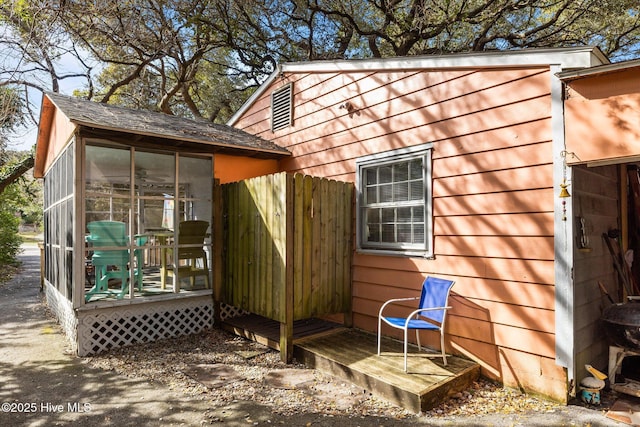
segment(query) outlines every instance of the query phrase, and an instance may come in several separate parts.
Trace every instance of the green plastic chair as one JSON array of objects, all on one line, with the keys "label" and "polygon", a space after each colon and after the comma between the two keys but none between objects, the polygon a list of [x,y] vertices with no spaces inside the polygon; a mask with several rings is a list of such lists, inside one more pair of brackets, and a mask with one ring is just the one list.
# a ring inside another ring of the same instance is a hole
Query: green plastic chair
[{"label": "green plastic chair", "polygon": [[111,221],[95,221],[86,225],[90,233],[86,240],[92,247],[93,252],[92,259],[92,263],[95,268],[95,284],[89,291],[85,293],[85,300],[88,301],[92,295],[99,294],[108,294],[112,293],[108,288],[108,281],[111,279],[118,279],[122,282],[120,290],[116,295],[116,299],[122,299],[128,291],[128,282],[129,274],[128,270],[129,256],[129,251],[126,249],[109,249],[105,250],[99,248],[118,246],[128,246],[128,239],[126,233],[126,226],[123,222]]}]

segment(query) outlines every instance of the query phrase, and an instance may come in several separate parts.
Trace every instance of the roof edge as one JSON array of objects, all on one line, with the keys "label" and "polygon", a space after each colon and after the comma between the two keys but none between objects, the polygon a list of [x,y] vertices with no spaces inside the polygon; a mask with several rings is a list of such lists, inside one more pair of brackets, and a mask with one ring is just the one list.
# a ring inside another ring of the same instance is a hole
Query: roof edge
[{"label": "roof edge", "polygon": [[590,68],[575,70],[571,70],[555,74],[561,81],[568,82],[588,77],[590,77],[621,71],[629,68],[640,67],[640,59],[633,60],[625,61],[601,65]]},{"label": "roof edge", "polygon": [[36,139],[36,148],[34,162],[34,170],[33,172],[34,178],[43,178],[44,176],[45,161],[46,155],[49,149],[51,124],[52,124],[56,107],[50,98],[44,93],[42,97],[40,112],[40,117],[38,129],[38,133]]},{"label": "roof edge", "polygon": [[227,125],[232,126],[237,122],[242,115],[248,108],[251,105],[264,93],[269,86],[282,72],[282,65],[278,64],[276,68],[269,76],[243,104],[233,115],[226,123]]},{"label": "roof edge", "polygon": [[516,50],[471,52],[451,54],[380,58],[372,59],[342,60],[329,61],[329,60],[289,63],[282,64],[282,72],[295,72],[314,71],[318,72],[339,71],[384,70],[446,68],[479,68],[498,67],[559,65],[563,68],[582,68],[611,63],[597,46],[583,46],[585,47],[528,49]]},{"label": "roof edge", "polygon": [[[98,123],[89,119],[85,120],[81,118],[70,115],[64,113],[64,109],[56,101],[55,97],[73,98],[68,96],[54,93],[50,95],[47,93],[44,97],[47,101],[46,106],[52,111],[51,115],[53,118],[53,111],[57,109],[65,114],[69,121],[77,127],[90,128],[123,133],[130,133],[155,138],[163,138],[167,140],[178,141],[182,141],[197,144],[203,144],[214,147],[240,151],[248,151],[268,155],[282,157],[291,156],[291,152],[284,147],[270,148],[232,144],[220,141],[210,137],[208,142],[182,134],[178,136],[174,135],[155,132],[152,130],[142,131],[138,129],[123,128],[103,123]],[[104,104],[103,106],[110,108],[116,108],[125,112],[130,109],[123,107]],[[193,121],[193,119],[184,118],[176,116],[170,116],[173,118],[186,121]],[[47,128],[51,126],[52,117],[46,122]],[[239,130],[230,126],[229,128],[236,132]],[[146,112],[150,114],[160,114],[162,113]],[[87,100],[80,101],[93,102]],[[37,141],[40,142],[40,136]]]},{"label": "roof edge", "polygon": [[98,129],[108,131],[132,134],[155,138],[161,138],[174,141],[182,141],[186,142],[235,150],[265,153],[278,155],[284,157],[291,156],[291,152],[283,147],[280,149],[272,149],[257,147],[249,147],[241,145],[237,145],[220,142],[205,143],[200,139],[184,137],[176,137],[172,135],[165,135],[152,132],[139,132],[116,127],[103,125],[90,122],[86,122],[76,119],[70,119],[71,122],[81,127]]},{"label": "roof edge", "polygon": [[273,81],[282,73],[326,72],[426,69],[451,68],[460,69],[559,65],[564,69],[587,68],[610,63],[610,61],[597,46],[580,46],[582,47],[529,49],[500,51],[487,51],[451,54],[398,57],[339,60],[325,60],[301,62],[293,62],[280,64],[276,69],[245,102],[227,122],[229,126],[234,126],[240,118],[249,108],[266,90]]}]

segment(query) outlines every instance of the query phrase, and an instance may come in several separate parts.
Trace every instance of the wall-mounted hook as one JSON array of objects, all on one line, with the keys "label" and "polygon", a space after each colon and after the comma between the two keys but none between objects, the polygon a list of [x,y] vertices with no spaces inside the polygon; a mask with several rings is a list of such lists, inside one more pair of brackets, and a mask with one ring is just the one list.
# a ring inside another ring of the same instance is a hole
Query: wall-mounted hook
[{"label": "wall-mounted hook", "polygon": [[348,113],[350,118],[354,118],[353,117],[354,114],[360,116],[360,112],[350,101],[346,101],[338,107],[341,109],[346,109]]}]

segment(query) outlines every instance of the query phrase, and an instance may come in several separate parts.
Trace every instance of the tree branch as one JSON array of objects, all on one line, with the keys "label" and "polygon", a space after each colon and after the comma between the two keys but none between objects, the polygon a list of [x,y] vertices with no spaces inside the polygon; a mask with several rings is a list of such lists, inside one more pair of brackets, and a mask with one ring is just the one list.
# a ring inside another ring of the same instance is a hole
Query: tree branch
[{"label": "tree branch", "polygon": [[31,169],[34,165],[34,157],[32,153],[27,156],[7,170],[4,174],[0,176],[0,193],[2,193],[8,186],[16,181],[25,173]]}]

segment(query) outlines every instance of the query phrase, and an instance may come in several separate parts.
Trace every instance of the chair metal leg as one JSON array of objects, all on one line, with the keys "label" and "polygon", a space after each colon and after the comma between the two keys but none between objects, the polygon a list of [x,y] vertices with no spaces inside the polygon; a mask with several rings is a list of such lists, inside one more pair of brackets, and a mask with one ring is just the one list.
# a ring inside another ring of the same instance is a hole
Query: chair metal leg
[{"label": "chair metal leg", "polygon": [[406,327],[404,330],[404,371],[406,374],[407,370],[407,362],[408,342],[408,330]]},{"label": "chair metal leg", "polygon": [[377,345],[377,355],[380,356],[381,354],[381,319],[379,316],[378,320],[378,324]]},{"label": "chair metal leg", "polygon": [[447,364],[446,356],[445,352],[444,341],[444,332],[445,331],[441,330],[441,350],[443,361],[444,366],[448,365]]}]

